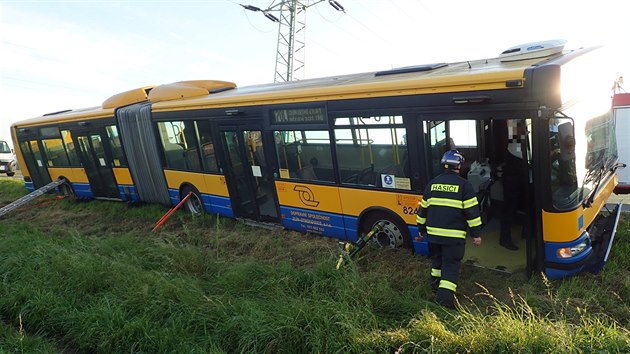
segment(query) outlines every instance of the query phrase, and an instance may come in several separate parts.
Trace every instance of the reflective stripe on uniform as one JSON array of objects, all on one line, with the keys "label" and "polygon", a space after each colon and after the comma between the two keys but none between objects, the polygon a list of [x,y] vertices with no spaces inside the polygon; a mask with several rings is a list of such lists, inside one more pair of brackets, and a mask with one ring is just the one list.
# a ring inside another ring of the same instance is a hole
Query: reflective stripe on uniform
[{"label": "reflective stripe on uniform", "polygon": [[461,209],[463,209],[463,204],[461,200],[452,199],[444,198],[438,198],[434,197],[427,200],[428,206],[443,206]]},{"label": "reflective stripe on uniform", "polygon": [[463,201],[463,208],[469,208],[473,206],[478,205],[478,202],[477,197],[474,197],[467,200]]},{"label": "reflective stripe on uniform", "polygon": [[423,218],[418,215],[416,215],[416,223],[419,224],[425,224],[426,222],[426,218]]},{"label": "reflective stripe on uniform", "polygon": [[431,276],[434,277],[441,277],[441,269],[437,269],[433,268],[431,270]]},{"label": "reflective stripe on uniform", "polygon": [[465,240],[466,235],[466,231],[454,229],[451,229],[439,228],[427,226],[427,233],[431,235],[438,236],[448,237],[459,238],[464,238]]},{"label": "reflective stripe on uniform", "polygon": [[467,220],[468,226],[472,228],[473,227],[479,226],[482,225],[482,222],[480,217],[475,218],[470,220]]},{"label": "reflective stripe on uniform", "polygon": [[451,292],[456,292],[457,285],[455,283],[442,279],[439,284],[439,288],[443,288],[449,290],[453,291]]},{"label": "reflective stripe on uniform", "polygon": [[420,205],[421,207],[426,209],[427,208],[429,207],[429,203],[423,198],[422,200],[421,198]]}]

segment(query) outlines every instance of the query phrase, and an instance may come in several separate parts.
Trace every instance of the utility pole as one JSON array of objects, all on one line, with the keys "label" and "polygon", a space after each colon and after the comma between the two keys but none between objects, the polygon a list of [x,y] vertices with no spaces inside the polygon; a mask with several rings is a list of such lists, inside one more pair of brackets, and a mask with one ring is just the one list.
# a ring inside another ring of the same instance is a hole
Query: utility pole
[{"label": "utility pole", "polygon": [[[277,43],[276,60],[275,67],[274,82],[281,82],[297,80],[303,78],[305,62],[305,45],[306,9],[318,4],[326,0],[316,0],[310,4],[310,0],[274,0],[270,6],[266,9],[261,9],[251,5],[240,5],[245,9],[256,12],[262,12],[265,17],[279,25]],[[343,7],[335,0],[328,0],[329,4],[338,11],[345,12]]]}]

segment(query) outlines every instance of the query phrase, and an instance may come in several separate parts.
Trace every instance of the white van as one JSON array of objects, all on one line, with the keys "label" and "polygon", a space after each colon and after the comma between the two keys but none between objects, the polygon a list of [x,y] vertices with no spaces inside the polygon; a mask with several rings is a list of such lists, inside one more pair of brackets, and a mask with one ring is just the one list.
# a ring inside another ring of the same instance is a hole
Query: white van
[{"label": "white van", "polygon": [[5,173],[9,176],[13,176],[15,174],[16,166],[16,161],[15,156],[12,150],[6,141],[0,140],[0,174]]}]

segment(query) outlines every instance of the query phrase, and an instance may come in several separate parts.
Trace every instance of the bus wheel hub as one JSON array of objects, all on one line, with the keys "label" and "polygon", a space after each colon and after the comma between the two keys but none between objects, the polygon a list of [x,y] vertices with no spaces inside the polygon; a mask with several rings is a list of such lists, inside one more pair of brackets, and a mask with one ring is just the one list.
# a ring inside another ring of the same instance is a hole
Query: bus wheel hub
[{"label": "bus wheel hub", "polygon": [[380,247],[387,248],[395,248],[403,246],[403,236],[401,230],[393,223],[387,220],[381,220],[378,222],[384,222],[383,230],[379,232],[374,238]]}]

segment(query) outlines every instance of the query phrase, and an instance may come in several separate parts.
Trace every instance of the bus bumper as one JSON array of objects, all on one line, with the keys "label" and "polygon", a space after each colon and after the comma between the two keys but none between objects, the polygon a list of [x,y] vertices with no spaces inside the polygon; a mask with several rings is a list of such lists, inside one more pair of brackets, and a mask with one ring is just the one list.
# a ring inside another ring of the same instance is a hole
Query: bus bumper
[{"label": "bus bumper", "polygon": [[614,192],[615,194],[619,195],[626,194],[630,194],[630,184],[626,183],[620,183],[615,187]]},{"label": "bus bumper", "polygon": [[[622,204],[618,204],[613,211],[605,215],[601,213],[589,228],[589,232],[584,232],[577,240],[566,243],[555,243],[549,242],[545,243],[545,273],[548,278],[553,279],[557,279],[567,277],[584,271],[588,271],[595,274],[599,273],[607,261],[611,250],[619,219]],[[584,247],[584,250],[575,256],[570,258],[560,258],[557,254],[559,249],[564,248],[574,248],[576,247]]]}]

